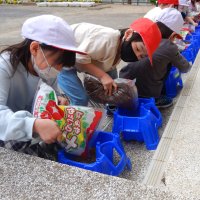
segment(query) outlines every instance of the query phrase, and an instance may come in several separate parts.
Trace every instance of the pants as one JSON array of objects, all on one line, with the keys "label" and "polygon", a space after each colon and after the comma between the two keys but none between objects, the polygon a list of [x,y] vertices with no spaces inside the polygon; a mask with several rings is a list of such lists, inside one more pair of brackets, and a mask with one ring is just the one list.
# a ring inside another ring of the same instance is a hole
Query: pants
[{"label": "pants", "polygon": [[[82,83],[77,74],[77,70],[75,68],[71,68],[69,69],[64,69],[59,73],[58,78],[58,85],[63,92],[64,92],[66,96],[68,96],[70,100],[70,104],[73,105],[87,106],[88,104],[89,98],[87,93],[84,88]],[[116,68],[114,70],[107,72],[110,76],[114,79],[118,77]]]}]

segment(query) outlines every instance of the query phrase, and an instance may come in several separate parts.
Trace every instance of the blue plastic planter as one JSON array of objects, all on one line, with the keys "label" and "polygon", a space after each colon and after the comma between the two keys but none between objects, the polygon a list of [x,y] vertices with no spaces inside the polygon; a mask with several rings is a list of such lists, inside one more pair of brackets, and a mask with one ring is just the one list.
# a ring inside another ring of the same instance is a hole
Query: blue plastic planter
[{"label": "blue plastic planter", "polygon": [[187,34],[185,38],[185,40],[190,41],[192,40],[192,35],[191,34]]},{"label": "blue plastic planter", "polygon": [[192,44],[196,39],[196,45],[198,45],[193,47],[198,48],[200,47],[200,34],[198,33],[192,33],[192,41],[191,39]]},{"label": "blue plastic planter", "polygon": [[[127,167],[128,170],[131,170],[132,166],[131,165],[130,159],[127,157],[123,147],[121,143],[119,135],[114,133],[100,132],[96,132],[97,136],[98,137],[94,137],[95,139],[90,141],[90,147],[95,147],[96,145],[96,162],[90,163],[84,163],[78,162],[73,160],[73,156],[69,155],[67,155],[62,149],[58,154],[58,162],[85,169],[93,171],[110,175],[117,176]],[[115,162],[114,151],[117,152],[118,156],[120,159],[117,164]]]},{"label": "blue plastic planter", "polygon": [[195,27],[195,33],[200,34],[200,26],[196,26],[198,27]]},{"label": "blue plastic planter", "polygon": [[195,59],[194,55],[193,54],[193,50],[192,52],[191,48],[188,48],[181,52],[181,55],[184,56],[187,61],[193,63]]},{"label": "blue plastic planter", "polygon": [[113,132],[122,133],[122,135],[125,141],[135,140],[140,142],[144,142],[148,150],[154,150],[156,149],[159,142],[158,128],[162,125],[162,117],[160,112],[156,106],[155,107],[155,103],[154,98],[144,99],[146,98],[139,98],[139,105],[137,110],[136,111],[123,109],[119,108],[118,109],[114,114]]},{"label": "blue plastic planter", "polygon": [[174,98],[182,88],[183,86],[182,77],[181,79],[181,74],[177,68],[176,67],[172,67],[168,76],[168,77],[165,82],[166,91],[166,95],[169,97]]}]

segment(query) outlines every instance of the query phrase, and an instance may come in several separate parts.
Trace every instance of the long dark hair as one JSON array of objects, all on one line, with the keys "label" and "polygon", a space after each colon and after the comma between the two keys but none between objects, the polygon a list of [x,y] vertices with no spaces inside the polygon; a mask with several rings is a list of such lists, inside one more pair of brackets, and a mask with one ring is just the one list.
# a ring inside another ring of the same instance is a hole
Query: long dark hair
[{"label": "long dark hair", "polygon": [[[11,64],[15,70],[16,70],[19,63],[21,62],[24,66],[27,71],[29,71],[28,68],[28,64],[30,60],[31,56],[30,49],[30,45],[33,40],[27,39],[26,39],[21,42],[10,46],[2,50],[0,53],[6,52],[10,52],[10,60]],[[74,65],[75,65],[76,55],[76,53],[74,52],[69,51],[65,50],[60,50],[57,48],[44,44],[40,44],[41,48],[45,50],[51,51],[53,54],[53,52],[62,51],[62,54],[56,64],[61,64],[66,67],[70,67]]]},{"label": "long dark hair", "polygon": [[10,62],[14,69],[16,70],[19,63],[22,62],[22,63],[28,72],[28,63],[30,59],[31,54],[29,49],[31,44],[32,40],[26,39],[25,40],[21,42],[10,46],[2,50],[1,53],[5,52],[9,52],[10,54]]}]

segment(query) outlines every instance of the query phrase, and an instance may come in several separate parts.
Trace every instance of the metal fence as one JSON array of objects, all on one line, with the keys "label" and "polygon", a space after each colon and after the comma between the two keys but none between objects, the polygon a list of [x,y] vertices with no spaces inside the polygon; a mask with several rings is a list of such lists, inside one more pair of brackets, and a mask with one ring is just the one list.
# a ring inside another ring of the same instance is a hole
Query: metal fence
[{"label": "metal fence", "polygon": [[119,3],[126,4],[141,5],[145,5],[150,4],[150,0],[0,0],[0,4],[21,4],[26,3],[43,2],[87,2],[104,3]]}]

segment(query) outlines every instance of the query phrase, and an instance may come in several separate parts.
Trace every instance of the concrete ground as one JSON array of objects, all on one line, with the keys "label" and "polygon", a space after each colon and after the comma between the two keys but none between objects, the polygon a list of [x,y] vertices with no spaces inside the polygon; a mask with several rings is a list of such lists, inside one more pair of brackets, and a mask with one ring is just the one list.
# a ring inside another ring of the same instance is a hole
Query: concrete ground
[{"label": "concrete ground", "polygon": [[199,145],[200,137],[200,115],[199,117],[200,107],[199,103],[200,95],[199,93],[200,89],[200,73],[199,69],[200,59],[200,51],[195,62],[189,74],[185,83],[186,86],[183,90],[180,96],[168,126],[173,123],[178,125],[174,129],[174,133],[172,139],[171,148],[171,152],[169,156],[169,160],[166,165],[164,172],[165,183],[167,187],[170,191],[174,191],[180,194],[191,194],[196,196],[196,199],[200,199],[200,191],[199,187],[200,181],[200,177],[199,173],[200,169],[200,149]]},{"label": "concrete ground", "polygon": [[[58,163],[14,152],[11,152],[0,147],[0,192],[0,200],[42,200],[46,199],[53,200],[66,200],[70,199],[77,200],[92,200],[96,199],[101,200],[113,200],[117,199],[122,200],[174,200],[185,200],[189,198],[186,196],[181,196],[162,189],[149,187],[135,182],[111,176],[107,176],[103,174],[97,173],[66,165],[62,165]],[[189,200],[195,200],[191,195]]]},{"label": "concrete ground", "polygon": [[119,28],[125,28],[129,26],[133,20],[142,16],[150,9],[153,7],[149,6],[139,6],[121,5],[117,5],[109,4],[107,5],[102,5],[94,7],[87,8],[83,7],[41,7],[33,6],[11,5],[0,5],[0,34],[1,32],[0,39],[0,45],[8,44],[12,44],[13,42],[21,40],[20,33],[21,28],[22,24],[27,18],[38,15],[45,14],[53,14],[59,16],[63,18],[70,24],[82,22],[88,22],[102,25],[107,26],[118,29]]}]

